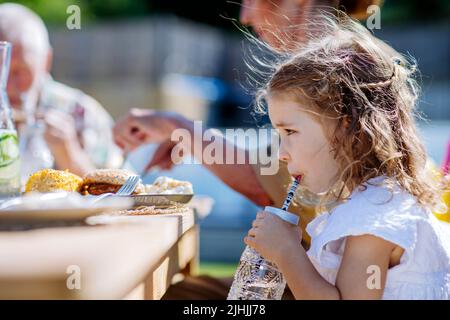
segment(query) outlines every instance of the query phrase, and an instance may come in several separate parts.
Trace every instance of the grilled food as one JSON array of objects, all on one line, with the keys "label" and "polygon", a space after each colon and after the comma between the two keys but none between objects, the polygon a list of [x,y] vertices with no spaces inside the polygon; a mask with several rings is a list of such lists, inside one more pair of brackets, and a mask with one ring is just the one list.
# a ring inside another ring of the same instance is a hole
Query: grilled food
[{"label": "grilled food", "polygon": [[[80,193],[87,195],[98,195],[106,193],[116,193],[122,186],[126,181],[129,176],[134,175],[133,173],[127,170],[121,169],[99,169],[89,173],[84,176],[83,181],[80,187]],[[143,185],[139,183],[136,188],[133,194],[143,193],[145,190]]]},{"label": "grilled food", "polygon": [[43,193],[52,192],[62,191],[71,192],[77,192],[79,188],[82,181],[81,177],[78,176],[67,171],[56,170],[52,169],[45,169],[36,172],[30,176],[26,184],[25,188],[25,192],[39,192]]}]

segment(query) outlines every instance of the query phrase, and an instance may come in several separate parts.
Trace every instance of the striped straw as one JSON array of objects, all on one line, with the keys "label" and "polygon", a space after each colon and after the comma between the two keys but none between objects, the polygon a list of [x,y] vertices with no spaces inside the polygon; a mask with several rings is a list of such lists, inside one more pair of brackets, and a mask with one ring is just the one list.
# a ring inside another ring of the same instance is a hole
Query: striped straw
[{"label": "striped straw", "polygon": [[291,186],[288,192],[288,194],[283,204],[281,209],[285,211],[287,211],[293,199],[295,192],[299,185],[302,177],[301,176],[297,176]]}]

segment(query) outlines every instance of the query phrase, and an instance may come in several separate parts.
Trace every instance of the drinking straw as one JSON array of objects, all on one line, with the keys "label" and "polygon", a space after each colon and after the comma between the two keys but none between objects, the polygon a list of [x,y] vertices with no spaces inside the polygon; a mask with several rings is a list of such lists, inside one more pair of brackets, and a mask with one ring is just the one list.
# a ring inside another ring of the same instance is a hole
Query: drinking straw
[{"label": "drinking straw", "polygon": [[295,192],[299,185],[302,177],[300,175],[296,177],[290,188],[287,195],[286,199],[285,199],[281,209],[285,211],[288,209],[293,199]]}]

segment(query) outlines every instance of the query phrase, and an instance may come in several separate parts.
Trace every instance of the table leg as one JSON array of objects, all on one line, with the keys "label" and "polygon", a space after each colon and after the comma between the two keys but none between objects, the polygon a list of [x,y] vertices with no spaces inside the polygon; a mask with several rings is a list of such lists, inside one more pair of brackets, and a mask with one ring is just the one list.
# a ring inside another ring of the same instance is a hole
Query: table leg
[{"label": "table leg", "polygon": [[199,227],[195,226],[184,233],[176,244],[170,249],[144,281],[137,286],[124,297],[124,299],[140,299],[159,300],[164,295],[171,283],[173,276],[178,273],[194,275],[197,271],[198,267],[199,247]]}]

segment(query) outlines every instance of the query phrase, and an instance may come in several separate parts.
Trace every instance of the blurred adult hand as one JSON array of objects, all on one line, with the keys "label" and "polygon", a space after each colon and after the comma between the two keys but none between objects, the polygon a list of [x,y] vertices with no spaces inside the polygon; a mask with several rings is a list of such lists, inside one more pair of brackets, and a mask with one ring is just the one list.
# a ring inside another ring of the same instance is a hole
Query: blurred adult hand
[{"label": "blurred adult hand", "polygon": [[155,167],[165,170],[169,170],[175,165],[171,158],[172,150],[177,143],[167,140],[159,145],[154,154],[151,160],[147,165],[144,170],[145,172]]},{"label": "blurred adult hand", "polygon": [[170,140],[173,131],[178,128],[186,128],[191,122],[178,114],[170,112],[162,112],[146,109],[131,109],[128,114],[117,121],[113,129],[113,135],[116,144],[127,152],[132,151],[144,144],[155,143],[160,144],[152,159],[146,167],[146,171],[156,166],[162,169],[170,169],[173,165],[171,158],[171,152],[176,143]]},{"label": "blurred adult hand", "polygon": [[73,118],[69,115],[65,113],[55,110],[50,110],[45,113],[44,119],[46,126],[44,136],[46,141],[53,153],[60,154],[64,149],[68,149],[76,145],[80,145],[77,135],[75,125]]},{"label": "blurred adult hand", "polygon": [[74,119],[68,114],[55,110],[48,110],[43,116],[45,123],[45,128],[44,137],[55,160],[56,168],[61,169],[67,169],[73,173],[80,175],[83,175],[96,167],[94,165],[90,160],[83,147],[78,137],[76,130]]}]

